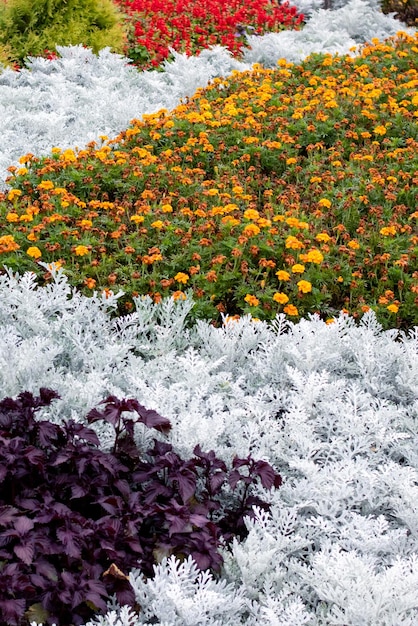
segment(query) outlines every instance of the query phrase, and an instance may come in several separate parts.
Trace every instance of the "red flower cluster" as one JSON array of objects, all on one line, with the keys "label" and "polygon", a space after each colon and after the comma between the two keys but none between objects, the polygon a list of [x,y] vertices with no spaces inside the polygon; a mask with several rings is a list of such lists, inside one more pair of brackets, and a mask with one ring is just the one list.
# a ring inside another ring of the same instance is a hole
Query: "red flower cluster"
[{"label": "red flower cluster", "polygon": [[287,2],[281,3],[268,0],[194,0],[115,0],[126,15],[130,32],[128,43],[127,56],[144,69],[159,66],[170,54],[169,48],[192,55],[198,54],[201,49],[217,44],[227,47],[234,55],[239,54],[246,41],[245,34],[263,34],[267,32],[275,32],[288,28],[295,28],[303,22],[303,15],[297,13],[297,9]]}]

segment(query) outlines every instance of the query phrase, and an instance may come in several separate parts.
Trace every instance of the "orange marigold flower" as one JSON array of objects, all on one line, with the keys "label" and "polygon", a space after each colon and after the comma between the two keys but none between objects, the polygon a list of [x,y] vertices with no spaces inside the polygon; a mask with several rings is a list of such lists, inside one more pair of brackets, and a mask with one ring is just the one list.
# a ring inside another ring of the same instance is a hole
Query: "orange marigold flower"
[{"label": "orange marigold flower", "polygon": [[309,281],[303,280],[302,280],[297,283],[300,293],[308,293],[312,291],[312,285]]},{"label": "orange marigold flower", "polygon": [[360,244],[355,240],[350,240],[346,245],[352,249],[358,249],[360,248]]},{"label": "orange marigold flower", "polygon": [[260,232],[260,228],[255,224],[248,224],[243,230],[243,234],[250,237],[258,235]]},{"label": "orange marigold flower", "polygon": [[284,308],[283,310],[287,315],[292,316],[296,316],[298,315],[298,311],[297,307],[291,304],[287,304]]},{"label": "orange marigold flower", "polygon": [[96,285],[96,280],[92,278],[87,278],[84,282],[84,284],[88,287],[86,288],[93,289]]},{"label": "orange marigold flower", "polygon": [[217,276],[216,272],[213,270],[212,270],[208,272],[205,277],[208,282],[216,282],[218,277]]},{"label": "orange marigold flower", "polygon": [[331,207],[331,201],[326,198],[321,198],[318,203],[319,205],[324,207],[329,208]]},{"label": "orange marigold flower", "polygon": [[14,223],[19,221],[19,216],[18,214],[13,212],[9,212],[6,216],[6,220],[10,223]]},{"label": "orange marigold flower", "polygon": [[258,211],[254,209],[247,209],[244,213],[243,215],[245,219],[251,220],[255,220],[259,219],[260,216]]},{"label": "orange marigold flower", "polygon": [[26,252],[28,256],[29,256],[36,259],[41,257],[42,256],[42,252],[41,251],[38,247],[34,246],[30,247],[29,247]]},{"label": "orange marigold flower", "polygon": [[290,279],[290,273],[284,270],[278,270],[276,273],[277,278],[281,281],[289,281]]},{"label": "orange marigold flower", "polygon": [[256,297],[250,294],[247,294],[244,299],[250,306],[258,306],[260,302]]},{"label": "orange marigold flower", "polygon": [[186,294],[182,291],[180,290],[176,290],[178,291],[173,292],[172,296],[174,300],[180,300],[178,299],[186,300],[187,298]]},{"label": "orange marigold flower", "polygon": [[289,300],[288,296],[285,293],[281,292],[276,292],[273,296],[273,300],[278,303],[281,304],[286,304]]},{"label": "orange marigold flower", "polygon": [[291,235],[286,238],[285,245],[285,247],[289,249],[299,249],[304,248],[304,244],[300,241],[294,236]]},{"label": "orange marigold flower", "polygon": [[174,277],[174,279],[178,282],[183,283],[181,284],[186,284],[190,278],[188,274],[182,272],[178,272]]}]

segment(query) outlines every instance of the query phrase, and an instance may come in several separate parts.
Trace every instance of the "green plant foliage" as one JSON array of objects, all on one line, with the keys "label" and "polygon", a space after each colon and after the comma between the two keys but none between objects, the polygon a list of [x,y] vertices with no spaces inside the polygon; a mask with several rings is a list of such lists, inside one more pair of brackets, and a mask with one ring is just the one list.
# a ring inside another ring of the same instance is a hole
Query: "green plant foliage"
[{"label": "green plant foliage", "polygon": [[96,52],[105,47],[109,47],[116,52],[123,52],[125,35],[122,16],[114,5],[111,0],[8,0],[0,5],[0,45],[8,44],[14,61],[21,63],[28,56],[42,55],[46,51],[55,50],[56,45],[73,45],[82,44],[91,48]]}]

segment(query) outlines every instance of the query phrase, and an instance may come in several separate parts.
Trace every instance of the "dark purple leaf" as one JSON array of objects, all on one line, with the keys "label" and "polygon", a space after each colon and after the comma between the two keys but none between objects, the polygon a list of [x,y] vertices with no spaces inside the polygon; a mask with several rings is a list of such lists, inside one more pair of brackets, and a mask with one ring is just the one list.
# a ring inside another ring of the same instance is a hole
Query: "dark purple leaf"
[{"label": "dark purple leaf", "polygon": [[[264,461],[258,461],[254,463],[253,472],[260,477],[261,482],[263,487],[270,490],[273,486],[278,487],[281,483],[281,479],[279,475],[273,469],[270,464]],[[277,479],[280,479],[279,485],[277,483]]]},{"label": "dark purple leaf", "polygon": [[34,553],[34,549],[33,545],[28,543],[29,544],[21,544],[15,545],[13,549],[16,556],[26,564],[26,565],[30,565],[33,561]]},{"label": "dark purple leaf", "polygon": [[24,614],[26,607],[26,601],[23,599],[7,599],[5,600],[0,600],[0,614],[2,619],[2,623],[8,626],[14,626],[20,623],[20,621]]}]

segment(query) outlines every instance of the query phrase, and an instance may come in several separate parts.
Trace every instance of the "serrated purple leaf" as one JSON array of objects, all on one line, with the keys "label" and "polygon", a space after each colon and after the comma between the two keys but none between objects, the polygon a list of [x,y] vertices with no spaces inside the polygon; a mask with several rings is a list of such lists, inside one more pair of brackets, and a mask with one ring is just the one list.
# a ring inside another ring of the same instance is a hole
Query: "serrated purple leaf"
[{"label": "serrated purple leaf", "polygon": [[28,543],[29,544],[19,544],[14,546],[13,550],[17,557],[27,565],[30,565],[33,561],[34,553],[34,549],[33,545]]},{"label": "serrated purple leaf", "polygon": [[31,519],[26,516],[21,515],[17,518],[15,522],[14,527],[19,536],[23,536],[24,535],[34,528],[34,523]]},{"label": "serrated purple leaf", "polygon": [[3,624],[7,624],[7,626],[14,626],[18,624],[23,616],[26,608],[26,601],[23,599],[7,599],[5,600],[0,600],[0,615],[1,615]]}]

